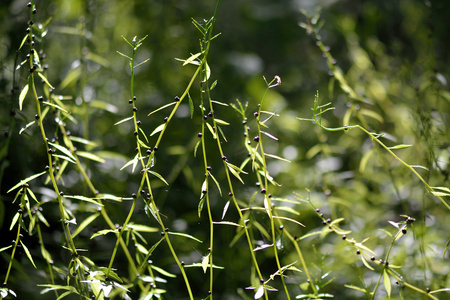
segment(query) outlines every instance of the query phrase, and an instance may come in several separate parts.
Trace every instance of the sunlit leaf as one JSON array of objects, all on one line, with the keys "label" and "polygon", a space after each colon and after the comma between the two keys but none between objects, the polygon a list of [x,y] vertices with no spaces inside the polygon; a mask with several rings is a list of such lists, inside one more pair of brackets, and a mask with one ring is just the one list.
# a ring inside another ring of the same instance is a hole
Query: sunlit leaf
[{"label": "sunlit leaf", "polygon": [[204,243],[202,241],[188,234],[176,232],[170,232],[169,230],[168,234],[173,235],[185,237],[193,240],[200,243]]},{"label": "sunlit leaf", "polygon": [[161,124],[153,130],[153,132],[149,135],[152,136],[162,131],[166,125],[166,123],[162,123],[164,124]]},{"label": "sunlit leaf", "polygon": [[26,179],[22,180],[17,184],[8,190],[7,193],[8,193],[14,190],[19,187],[20,187],[26,183],[48,172],[45,171],[28,177]]},{"label": "sunlit leaf", "polygon": [[205,274],[206,272],[207,271],[210,257],[210,252],[209,254],[203,257],[202,260],[202,267]]},{"label": "sunlit leaf", "polygon": [[157,177],[167,185],[169,185],[169,184],[159,173],[149,170],[147,171]]},{"label": "sunlit leaf", "polygon": [[91,215],[87,218],[81,222],[81,223],[72,234],[72,236],[73,238],[77,236],[80,232],[95,220],[95,219],[101,214],[97,212],[97,213]]},{"label": "sunlit leaf", "polygon": [[25,85],[21,92],[19,96],[19,109],[22,110],[22,108],[23,102],[27,94],[29,87],[28,83],[27,85]]},{"label": "sunlit leaf", "polygon": [[122,123],[133,119],[135,117],[131,116],[133,117],[130,117],[123,119],[120,121],[115,123],[114,125],[118,125]]},{"label": "sunlit leaf", "polygon": [[21,244],[28,258],[34,267],[37,268],[30,253],[28,249],[22,241],[23,240],[20,240],[20,244]]},{"label": "sunlit leaf", "polygon": [[76,152],[78,156],[84,157],[88,159],[102,163],[106,162],[105,161],[104,159],[96,155],[91,152],[79,151]]},{"label": "sunlit leaf", "polygon": [[391,281],[389,276],[385,268],[383,271],[383,280],[384,284],[388,297],[389,298],[390,298],[391,292]]}]

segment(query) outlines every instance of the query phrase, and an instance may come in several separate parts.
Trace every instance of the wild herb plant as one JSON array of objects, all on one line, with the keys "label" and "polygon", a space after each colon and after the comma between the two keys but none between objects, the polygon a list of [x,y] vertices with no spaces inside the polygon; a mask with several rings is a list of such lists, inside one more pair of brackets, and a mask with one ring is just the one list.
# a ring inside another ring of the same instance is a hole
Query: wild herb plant
[{"label": "wild herb plant", "polygon": [[[329,104],[321,105],[318,91],[313,102],[313,119],[298,118],[319,125],[310,131],[316,133],[320,142],[304,154],[309,160],[351,152],[359,160],[358,175],[341,175],[336,169],[308,186],[289,186],[275,176],[277,166],[299,165],[283,157],[278,147],[286,136],[280,129],[287,112],[274,109],[273,92],[284,86],[278,74],[268,81],[263,76],[260,98],[220,100],[220,88],[224,80],[215,69],[211,53],[221,36],[215,33],[220,11],[218,1],[211,19],[191,20],[200,37],[197,52],[178,60],[177,74],[190,73],[185,89],[172,92],[178,95],[150,110],[139,71],[153,61],[146,56],[145,47],[152,36],[129,39],[122,35],[124,50],[117,51],[115,60],[128,63],[126,99],[117,99],[128,108],[111,101],[100,101],[89,95],[96,87],[94,64],[105,66],[111,64],[95,52],[95,44],[89,37],[89,20],[81,18],[75,28],[59,27],[58,32],[77,37],[79,52],[65,78],[57,85],[52,82],[51,58],[44,55],[52,41],[46,35],[53,25],[50,19],[40,22],[37,4],[28,2],[29,19],[26,35],[18,48],[18,56],[27,54],[18,69],[26,80],[18,93],[12,93],[13,107],[18,107],[21,120],[20,139],[30,138],[37,148],[32,157],[42,168],[25,170],[28,175],[8,190],[17,209],[7,227],[14,236],[12,243],[0,249],[3,258],[7,261],[0,298],[22,297],[20,281],[23,270],[38,278],[33,282],[44,298],[97,299],[113,298],[134,299],[223,299],[237,295],[244,299],[323,299],[337,297],[376,299],[383,297],[399,299],[418,297],[444,299],[449,279],[437,265],[445,263],[449,237],[433,238],[438,241],[439,262],[427,250],[426,218],[448,216],[450,189],[430,174],[436,172],[446,175],[433,141],[445,130],[446,110],[439,111],[440,122],[435,125],[425,113],[417,111],[421,127],[418,143],[425,139],[426,166],[412,165],[397,151],[416,148],[415,144],[397,143],[389,147],[393,135],[386,132],[384,115],[369,96],[360,94],[351,72],[345,75],[318,33],[322,26],[319,13],[306,14],[306,23],[301,24],[314,39],[329,68],[329,98],[335,98],[334,84],[338,84],[348,104],[336,119],[341,125],[334,127]],[[298,174],[314,177],[315,171],[304,167],[280,176],[288,182]],[[107,111],[117,120],[99,132],[96,121]],[[402,195],[407,187],[416,192],[423,191],[421,209],[417,209],[416,198],[406,199]],[[122,140],[118,149],[108,151],[106,134],[111,132]],[[379,174],[393,184],[394,198],[379,178]],[[439,206],[442,212],[428,215],[429,202]],[[168,189],[182,191],[171,201],[167,200]],[[354,45],[350,49],[364,59],[364,49]],[[189,116],[181,122],[177,118],[186,107]],[[298,148],[306,137],[295,137]],[[349,276],[339,276],[339,272],[347,269]],[[188,203],[194,193],[198,203]],[[393,212],[386,217],[383,205]],[[329,142],[339,133],[343,139]],[[404,168],[412,177],[397,172]],[[397,198],[398,206],[387,204]],[[172,153],[180,156],[174,163]],[[405,248],[414,249],[405,255]],[[13,118],[10,135],[14,133]]]}]

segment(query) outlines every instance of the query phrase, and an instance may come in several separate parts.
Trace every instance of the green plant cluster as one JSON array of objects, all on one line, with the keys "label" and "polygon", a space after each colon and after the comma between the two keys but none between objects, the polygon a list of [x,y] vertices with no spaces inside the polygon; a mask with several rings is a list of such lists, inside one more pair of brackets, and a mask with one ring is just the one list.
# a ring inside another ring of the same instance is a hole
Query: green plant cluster
[{"label": "green plant cluster", "polygon": [[443,1],[358,2],[323,3],[323,9],[298,1],[195,1],[188,3],[173,1],[30,1],[8,1],[1,5],[0,15],[5,16],[2,54],[0,174],[0,279],[0,299],[222,299],[446,299],[450,291],[449,237],[450,97],[447,84],[448,30],[441,22],[450,6]]}]

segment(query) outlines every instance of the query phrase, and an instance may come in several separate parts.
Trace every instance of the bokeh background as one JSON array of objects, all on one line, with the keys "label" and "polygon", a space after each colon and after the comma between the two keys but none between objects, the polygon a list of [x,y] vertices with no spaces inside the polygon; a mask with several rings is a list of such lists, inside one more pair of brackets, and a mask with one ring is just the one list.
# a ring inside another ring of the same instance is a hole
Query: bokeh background
[{"label": "bokeh background", "polygon": [[[450,95],[448,86],[450,62],[450,5],[448,1],[322,0],[236,0],[220,2],[215,29],[220,34],[212,43],[208,62],[212,72],[211,81],[218,80],[212,98],[225,103],[248,103],[248,117],[255,111],[265,90],[264,75],[268,81],[279,75],[283,83],[269,92],[263,108],[281,115],[271,119],[269,131],[280,139],[276,142],[267,139],[266,151],[289,159],[291,163],[270,160],[269,171],[282,186],[273,188],[274,196],[295,199],[294,191],[306,197],[309,188],[312,202],[331,218],[345,217],[344,225],[358,241],[371,236],[368,244],[381,257],[389,248],[390,238],[380,230],[394,231],[387,222],[404,220],[400,215],[410,215],[418,220],[413,232],[399,241],[392,251],[395,263],[403,266],[402,275],[416,286],[438,288],[449,286],[449,268],[446,244],[449,239],[448,210],[425,190],[422,184],[409,171],[372,143],[368,136],[358,131],[327,133],[311,122],[297,120],[312,117],[311,109],[317,90],[322,103],[331,102],[336,109],[323,116],[328,127],[344,126],[343,119],[348,109],[355,109],[357,117],[351,117],[349,124],[359,124],[362,118],[370,131],[386,133],[386,145],[409,144],[414,146],[397,152],[407,163],[427,167],[419,173],[433,186],[449,186],[449,131]],[[126,197],[138,189],[139,174],[118,170],[134,155],[135,141],[131,124],[112,125],[131,114],[128,102],[130,95],[130,73],[127,61],[116,52],[131,53],[123,38],[147,37],[137,54],[137,61],[151,60],[137,69],[134,86],[143,130],[149,135],[170,111],[164,110],[147,117],[148,113],[172,101],[174,96],[182,94],[195,69],[191,66],[184,66],[174,58],[184,59],[199,51],[199,33],[190,21],[209,19],[215,10],[216,1],[175,1],[62,0],[58,1],[36,1],[36,22],[48,23],[46,37],[36,43],[43,52],[49,81],[56,87],[55,92],[69,97],[74,117],[81,122],[67,125],[73,135],[86,137],[98,143],[91,151],[107,159],[105,164],[89,163],[90,176],[99,191]],[[18,94],[27,82],[27,68],[16,69],[29,51],[27,45],[18,51],[30,18],[26,1],[2,0],[0,4],[0,179],[0,211],[1,249],[13,239],[8,227],[16,210],[12,195],[5,192],[22,179],[44,169],[46,156],[37,126],[18,132],[34,119],[35,107],[29,98],[22,112],[18,110]],[[194,157],[193,152],[201,122],[197,80],[191,92],[195,108],[191,119],[187,102],[181,105],[161,145],[156,168],[171,184],[167,187],[155,182],[156,198],[171,227],[206,241],[202,244],[182,241],[175,245],[179,254],[186,263],[198,262],[207,254],[208,222],[206,214],[198,218],[197,207],[203,176],[201,156]],[[304,238],[300,243],[317,279],[328,273],[325,281],[335,278],[323,291],[341,299],[361,299],[361,293],[345,288],[344,284],[361,285],[361,277],[368,286],[378,279],[379,274],[363,268],[352,247],[336,236]],[[243,239],[230,246],[236,232],[234,228],[216,227],[216,264],[227,268],[216,273],[216,299],[240,299],[253,294],[243,289],[250,285],[250,255]],[[39,284],[48,280],[43,270],[33,269],[23,253],[18,259],[8,286],[25,298],[38,299]],[[238,166],[246,157],[240,116],[230,107],[218,106],[216,116],[230,123],[224,130],[229,142],[223,145],[229,160]],[[320,37],[356,93],[368,101],[356,101],[343,92],[332,74],[314,36],[299,23],[308,24],[308,19],[301,11],[312,17],[312,22],[321,26]],[[102,266],[108,263],[114,239],[101,238],[90,240],[91,235],[105,226],[100,220],[80,235],[79,248],[89,248],[89,257]],[[56,264],[65,264],[68,255],[60,247],[61,236],[56,205],[50,203],[45,213],[53,227],[43,232],[48,245],[53,246]],[[321,221],[307,203],[294,208],[302,214],[297,218],[306,228],[288,225],[299,236],[321,229]],[[82,194],[87,190],[76,170],[67,169],[64,189],[73,194]],[[178,273],[166,246],[159,246],[152,257],[156,265]],[[206,297],[206,278],[201,269],[188,271],[195,294],[200,298]],[[246,185],[236,184],[240,200],[247,202],[257,188],[255,175],[243,176]],[[186,298],[184,283],[178,278],[168,281],[166,299]],[[111,218],[120,224],[126,216],[127,204],[108,203]],[[226,186],[217,151],[211,142],[211,162],[216,178]],[[306,277],[298,272],[288,280],[293,296],[301,294]],[[272,254],[260,254],[258,258],[267,276],[274,272]],[[219,220],[226,199],[213,190],[214,216]],[[36,238],[32,236],[24,238],[37,262],[42,265]],[[155,222],[147,217],[141,205],[134,217],[134,222],[155,226]],[[0,255],[0,271],[2,280],[10,255],[3,251]],[[282,252],[284,264],[293,261],[292,246],[287,245]],[[394,294],[404,293],[405,299],[419,299],[418,295],[398,287]],[[122,256],[115,262],[119,273],[128,271]],[[83,220],[89,210],[81,205],[73,208]],[[43,182],[31,182],[38,193],[45,194]],[[264,214],[255,212],[253,217],[268,226]],[[230,207],[227,217],[235,222],[237,215]],[[273,299],[284,299],[282,293],[273,293]],[[147,238],[153,242],[159,241],[159,234]]]}]

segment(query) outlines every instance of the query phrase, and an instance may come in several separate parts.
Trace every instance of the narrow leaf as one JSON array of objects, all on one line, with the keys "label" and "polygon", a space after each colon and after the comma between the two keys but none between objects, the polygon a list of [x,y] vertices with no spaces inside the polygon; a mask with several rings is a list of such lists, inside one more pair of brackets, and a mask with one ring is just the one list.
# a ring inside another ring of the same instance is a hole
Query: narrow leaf
[{"label": "narrow leaf", "polygon": [[198,65],[198,63],[194,63],[194,60],[199,57],[202,53],[200,52],[198,53],[197,53],[188,58],[189,59],[184,60],[183,66],[187,65],[188,64],[193,64]]},{"label": "narrow leaf", "polygon": [[168,272],[163,269],[158,267],[154,265],[151,265],[151,269],[152,269],[163,275],[164,275],[168,277],[175,278],[176,276],[177,275]]},{"label": "narrow leaf", "polygon": [[118,125],[122,123],[133,119],[133,115],[132,117],[130,117],[123,119],[120,121],[115,123],[114,125]]},{"label": "narrow leaf", "polygon": [[217,137],[215,132],[211,125],[208,123],[206,123],[207,127],[211,133],[214,139],[218,138]]},{"label": "narrow leaf", "polygon": [[166,123],[163,123],[153,130],[153,132],[149,135],[152,136],[163,130],[166,125]]},{"label": "narrow leaf", "polygon": [[40,72],[38,72],[39,78],[40,76],[43,81],[44,79],[44,81],[50,88],[54,89],[54,88],[49,82],[47,78]]},{"label": "narrow leaf", "polygon": [[33,175],[23,180],[22,180],[17,184],[9,190],[6,192],[8,193],[28,182],[46,173],[46,171],[36,174]]},{"label": "narrow leaf", "polygon": [[195,240],[196,241],[200,243],[204,243],[202,241],[188,234],[175,232],[170,232],[169,230],[168,234],[173,235],[175,235],[184,237]]},{"label": "narrow leaf", "polygon": [[217,222],[213,222],[213,224],[224,225],[229,225],[238,227],[242,227],[244,226],[233,222],[225,221],[219,221]]},{"label": "narrow leaf", "polygon": [[149,113],[147,116],[149,116],[167,107],[169,107],[177,103],[178,102],[173,102],[171,103],[170,103],[160,107],[157,109]]},{"label": "narrow leaf", "polygon": [[62,152],[69,157],[75,161],[75,158],[71,152],[66,148],[60,145],[54,143],[48,142],[48,144]]},{"label": "narrow leaf", "polygon": [[217,124],[222,125],[229,125],[231,124],[227,122],[217,118],[214,119]]},{"label": "narrow leaf", "polygon": [[193,101],[189,93],[188,92],[189,107],[191,119],[193,118],[194,108]]},{"label": "narrow leaf", "polygon": [[132,61],[132,58],[118,51],[117,52],[118,54],[124,57],[130,61]]},{"label": "narrow leaf", "polygon": [[210,177],[212,178],[216,185],[218,189],[221,196],[222,196],[222,193],[219,183],[213,175],[209,172]]},{"label": "narrow leaf", "polygon": [[76,152],[78,156],[81,156],[91,160],[96,161],[102,163],[106,162],[105,161],[104,159],[90,152],[80,151],[78,151]]},{"label": "narrow leaf", "polygon": [[28,249],[22,241],[20,239],[20,242],[28,258],[31,262],[34,267],[37,268],[30,253]]},{"label": "narrow leaf", "polygon": [[208,267],[210,255],[210,252],[209,254],[203,257],[202,260],[202,267],[205,274],[206,272]]},{"label": "narrow leaf", "polygon": [[169,185],[167,181],[158,173],[150,170],[148,170],[148,172],[156,176],[157,177],[167,185]]},{"label": "narrow leaf", "polygon": [[112,232],[118,232],[118,230],[117,229],[111,230],[113,229],[104,229],[106,230],[101,230],[97,232],[90,237],[90,239],[92,239],[96,237],[101,235],[105,235]]},{"label": "narrow leaf", "polygon": [[402,149],[412,147],[412,145],[406,144],[400,144],[392,147],[388,147],[388,149],[393,150]]},{"label": "narrow leaf", "polygon": [[384,284],[388,297],[389,298],[390,298],[391,290],[391,282],[388,274],[385,268],[383,271],[383,280]]},{"label": "narrow leaf", "polygon": [[157,232],[159,231],[158,228],[146,226],[147,225],[134,224],[130,224],[129,226],[128,224],[125,230],[127,230],[132,229],[133,231],[144,232]]},{"label": "narrow leaf", "polygon": [[374,269],[366,260],[364,255],[360,255],[362,261],[365,266],[369,269],[373,271]]},{"label": "narrow leaf", "polygon": [[73,238],[77,236],[80,232],[95,220],[100,214],[99,212],[96,213],[91,215],[82,222],[81,223],[77,228],[72,234],[72,236]]},{"label": "narrow leaf", "polygon": [[29,85],[27,85],[29,84],[25,85],[21,92],[19,96],[19,109],[22,110],[22,108],[23,102],[26,96],[29,89]]},{"label": "narrow leaf", "polygon": [[278,138],[269,133],[265,131],[260,131],[270,138],[276,141],[278,141]]},{"label": "narrow leaf", "polygon": [[230,106],[228,104],[215,100],[211,100],[212,103],[214,103],[224,106]]},{"label": "narrow leaf", "polygon": [[22,134],[23,130],[24,131],[35,123],[35,121],[32,121],[28,123],[24,126],[26,127],[21,128],[19,132],[19,135]]},{"label": "narrow leaf", "polygon": [[64,197],[83,201],[88,202],[89,202],[96,205],[103,206],[103,205],[99,203],[92,198],[89,198],[84,196],[74,195],[76,196],[66,195]]},{"label": "narrow leaf", "polygon": [[291,161],[284,158],[280,157],[276,155],[265,153],[264,154],[265,156],[276,159],[290,163]]},{"label": "narrow leaf", "polygon": [[230,200],[229,202],[228,200],[223,209],[222,217],[221,219],[223,220],[225,216],[227,211],[230,204]]}]

